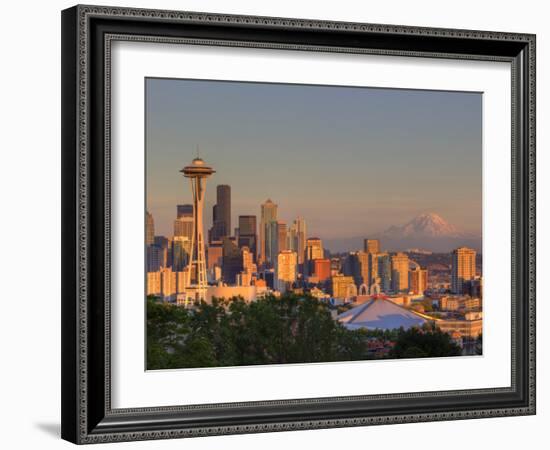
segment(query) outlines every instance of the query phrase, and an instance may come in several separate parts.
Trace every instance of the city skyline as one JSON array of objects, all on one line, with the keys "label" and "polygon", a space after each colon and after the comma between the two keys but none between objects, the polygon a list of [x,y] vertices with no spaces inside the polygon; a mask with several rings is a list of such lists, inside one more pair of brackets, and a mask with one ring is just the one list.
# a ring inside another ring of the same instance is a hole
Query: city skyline
[{"label": "city skyline", "polygon": [[[232,190],[231,222],[236,224],[240,215],[260,216],[260,205],[270,198],[280,206],[278,218],[289,224],[298,216],[306,217],[309,237],[320,236],[327,239],[368,235],[402,223],[419,213],[437,211],[464,230],[481,233],[481,95],[476,93],[459,93],[361,88],[279,85],[251,83],[147,79],[147,210],[155,216],[156,234],[170,236],[172,232],[176,204],[191,203],[191,196],[177,171],[196,154],[196,142],[201,144],[200,152],[218,171],[209,182],[205,202],[205,226],[212,227],[212,207],[216,202],[216,185],[230,185]],[[392,124],[400,132],[383,137],[379,128],[381,116],[408,123]],[[308,99],[308,107],[302,107],[317,118],[301,118],[300,126],[292,124],[288,114],[297,114],[301,104]],[[399,112],[399,107],[411,103],[420,104],[417,114]],[[328,117],[339,117],[325,133],[320,125]],[[426,157],[433,161],[435,150],[442,154],[429,169],[424,167]],[[454,133],[453,142],[441,145],[450,130]],[[317,113],[320,104],[329,105],[334,110]],[[221,98],[224,106],[215,110],[212,103]],[[253,114],[260,106],[264,106],[261,119]],[[430,135],[421,136],[429,121],[431,125]],[[272,128],[278,129],[279,139],[269,135]],[[341,103],[349,104],[351,97],[356,99],[344,112]],[[265,135],[264,145],[257,145],[259,134]],[[342,137],[336,152],[334,134]],[[222,133],[227,138],[222,144],[216,143]],[[234,113],[227,114],[227,105],[234,105]],[[370,118],[364,122],[354,117],[358,115]],[[393,149],[391,157],[383,154],[388,148]],[[222,115],[227,123],[219,129]],[[242,128],[245,117],[250,128]],[[363,130],[359,135],[351,133],[359,128]],[[345,140],[343,127],[351,137]],[[447,166],[448,172],[441,174],[442,166]],[[333,136],[326,142],[322,142],[325,135]],[[243,139],[237,136],[240,129]],[[423,150],[417,151],[422,142]]]}]

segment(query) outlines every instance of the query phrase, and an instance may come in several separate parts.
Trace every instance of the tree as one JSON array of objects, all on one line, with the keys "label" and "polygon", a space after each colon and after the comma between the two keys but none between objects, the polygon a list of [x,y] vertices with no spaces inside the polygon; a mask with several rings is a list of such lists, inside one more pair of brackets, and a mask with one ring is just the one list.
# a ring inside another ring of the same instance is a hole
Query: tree
[{"label": "tree", "polygon": [[452,341],[450,335],[433,326],[423,326],[422,329],[414,327],[407,330],[401,330],[394,346],[390,353],[390,357],[395,358],[410,358],[433,357],[457,356],[461,355],[461,348]]},{"label": "tree", "polygon": [[369,342],[374,338],[380,340],[384,346],[389,342],[397,342],[392,352],[393,357],[449,356],[461,351],[450,340],[449,336],[435,329],[387,330],[348,330],[333,318],[328,305],[312,297],[305,295],[286,294],[280,297],[270,296],[248,303],[239,297],[228,299],[213,299],[211,303],[197,303],[189,310],[177,305],[159,302],[152,298],[147,299],[147,368],[152,369],[231,366],[363,360],[375,358],[369,351]]}]

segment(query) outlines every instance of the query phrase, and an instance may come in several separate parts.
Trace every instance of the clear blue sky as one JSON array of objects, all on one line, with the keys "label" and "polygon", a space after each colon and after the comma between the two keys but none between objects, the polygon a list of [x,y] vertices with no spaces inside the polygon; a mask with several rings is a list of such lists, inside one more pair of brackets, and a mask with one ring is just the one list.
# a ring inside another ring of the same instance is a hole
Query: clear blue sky
[{"label": "clear blue sky", "polygon": [[208,181],[205,210],[205,227],[211,227],[211,212],[217,184],[229,184],[232,189],[232,220],[235,227],[239,214],[256,214],[259,220],[260,204],[269,197],[279,205],[279,218],[290,222],[299,214],[307,220],[308,235],[329,238],[362,236],[404,223],[419,213],[436,212],[463,230],[481,233],[482,171],[482,93],[455,92],[232,82],[162,79],[146,79],[146,105],[147,209],[154,215],[156,234],[171,235],[177,204],[191,202],[189,182],[178,172],[195,157],[198,144],[201,157],[217,171]]}]

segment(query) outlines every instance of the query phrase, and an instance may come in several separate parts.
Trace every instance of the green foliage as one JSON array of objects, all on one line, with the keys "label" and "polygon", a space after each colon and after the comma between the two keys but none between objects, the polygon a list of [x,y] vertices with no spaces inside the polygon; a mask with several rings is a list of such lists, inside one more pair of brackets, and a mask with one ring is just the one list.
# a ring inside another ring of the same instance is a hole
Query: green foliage
[{"label": "green foliage", "polygon": [[[156,301],[154,297],[147,298],[147,368],[152,369],[233,366],[265,364],[304,363],[374,359],[374,355],[367,345],[374,340],[387,343],[401,340],[404,330],[348,330],[332,318],[329,306],[312,297],[288,294],[279,298],[271,296],[249,303],[238,297],[229,300],[215,299],[209,304],[203,302],[188,310],[180,306]],[[396,355],[392,357],[442,356],[443,348],[425,350],[430,344],[426,342],[424,347],[417,343],[418,350],[403,351],[403,356]]]},{"label": "green foliage", "polygon": [[401,330],[395,345],[390,353],[390,358],[411,358],[432,357],[455,356],[461,355],[461,348],[452,341],[450,335],[432,326],[428,325],[421,329],[417,328],[411,328],[407,330]]}]

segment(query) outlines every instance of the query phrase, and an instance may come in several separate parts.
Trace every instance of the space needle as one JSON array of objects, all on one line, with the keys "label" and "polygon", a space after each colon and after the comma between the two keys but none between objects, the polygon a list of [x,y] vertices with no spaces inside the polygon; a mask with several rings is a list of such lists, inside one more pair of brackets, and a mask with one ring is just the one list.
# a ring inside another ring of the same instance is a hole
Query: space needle
[{"label": "space needle", "polygon": [[[192,301],[205,300],[208,285],[207,280],[205,249],[203,233],[203,208],[206,185],[206,179],[216,171],[211,167],[207,166],[203,160],[197,156],[189,166],[184,167],[181,171],[185,177],[190,179],[193,198],[193,231],[192,235],[190,257],[186,279],[185,298],[185,305]],[[193,268],[195,275],[193,278]]]}]

